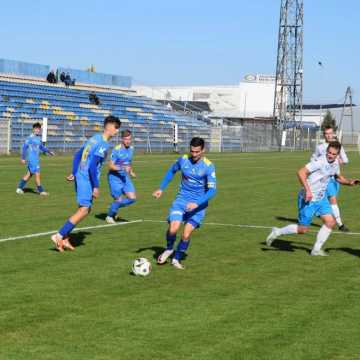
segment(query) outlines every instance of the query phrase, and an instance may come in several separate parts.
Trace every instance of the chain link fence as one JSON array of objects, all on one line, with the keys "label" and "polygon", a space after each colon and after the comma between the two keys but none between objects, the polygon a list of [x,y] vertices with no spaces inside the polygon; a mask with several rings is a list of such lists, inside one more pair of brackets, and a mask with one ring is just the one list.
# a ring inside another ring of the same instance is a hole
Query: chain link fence
[{"label": "chain link fence", "polygon": [[[178,124],[178,131],[177,142],[174,141],[174,125],[171,123],[148,123],[143,124],[127,122],[122,122],[121,130],[128,129],[132,132],[133,138],[133,144],[137,151],[144,152],[158,152],[187,151],[191,138],[196,136],[203,137],[207,145],[207,150],[210,150],[211,138],[211,128],[207,126],[202,127],[185,125]],[[102,131],[103,124],[99,122],[77,121],[72,121],[66,120],[60,121],[56,121],[48,119],[47,146],[58,153],[71,153],[80,148],[85,141],[97,132]],[[21,147],[25,140],[32,132],[32,125],[36,122],[42,122],[42,118],[33,118],[29,119],[0,119],[0,138],[1,142],[0,153],[16,153],[20,152]],[[111,140],[112,145],[120,142],[120,132],[116,137]]]},{"label": "chain link fence", "polygon": [[[250,152],[279,151],[282,134],[274,128],[271,122],[258,122],[254,121],[238,125],[224,125],[220,127],[212,127],[205,124],[201,127],[182,124],[178,124],[178,131],[177,142],[175,142],[174,131],[174,124],[157,122],[141,123],[123,122],[121,129],[128,129],[132,131],[134,148],[140,152],[182,152],[187,151],[191,138],[195,136],[204,137],[208,151],[217,152]],[[49,119],[48,124],[47,144],[49,148],[61,153],[72,153],[94,134],[102,130],[102,123],[98,122],[62,120],[64,121],[56,121]],[[12,119],[2,118],[0,122],[0,153],[6,153],[19,152],[24,141],[31,134],[33,122],[42,122],[41,118]],[[286,130],[286,137],[281,151],[314,150],[316,145],[320,140],[320,132],[315,129],[304,129],[292,128]],[[118,143],[120,139],[120,134],[112,140],[112,144]],[[358,136],[353,144],[358,143]]]}]

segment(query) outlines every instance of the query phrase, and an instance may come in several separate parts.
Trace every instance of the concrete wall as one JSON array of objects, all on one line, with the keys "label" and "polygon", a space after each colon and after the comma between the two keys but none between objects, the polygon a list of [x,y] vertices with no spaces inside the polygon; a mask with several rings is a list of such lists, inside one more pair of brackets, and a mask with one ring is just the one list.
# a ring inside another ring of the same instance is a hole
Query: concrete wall
[{"label": "concrete wall", "polygon": [[247,77],[237,85],[192,86],[159,86],[151,87],[139,85],[133,87],[139,94],[156,99],[166,100],[201,101],[207,101],[209,104],[214,116],[225,117],[257,117],[255,116],[265,117],[272,116],[273,110],[275,83],[273,77],[270,76],[263,78],[257,74],[252,77]]}]

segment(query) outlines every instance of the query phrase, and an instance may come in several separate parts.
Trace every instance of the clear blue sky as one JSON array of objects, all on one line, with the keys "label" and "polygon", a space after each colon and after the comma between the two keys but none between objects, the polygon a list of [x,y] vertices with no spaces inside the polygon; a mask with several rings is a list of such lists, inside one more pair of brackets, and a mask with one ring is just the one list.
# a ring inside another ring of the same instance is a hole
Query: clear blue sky
[{"label": "clear blue sky", "polygon": [[[225,0],[221,1],[185,0],[180,1],[166,0],[105,0],[101,1],[65,0],[59,2],[18,0],[2,2],[0,16],[0,57],[52,65],[60,65],[83,69],[94,63],[98,71],[133,76],[135,82],[152,85],[163,84],[181,85],[194,84],[237,84],[245,74],[254,73],[273,74],[275,69],[280,0]],[[348,84],[354,89],[354,100],[360,104],[360,75],[358,70],[360,57],[360,2],[356,0],[305,0],[304,57],[304,102],[327,102],[341,100]],[[318,61],[322,61],[323,67],[318,67]]]}]

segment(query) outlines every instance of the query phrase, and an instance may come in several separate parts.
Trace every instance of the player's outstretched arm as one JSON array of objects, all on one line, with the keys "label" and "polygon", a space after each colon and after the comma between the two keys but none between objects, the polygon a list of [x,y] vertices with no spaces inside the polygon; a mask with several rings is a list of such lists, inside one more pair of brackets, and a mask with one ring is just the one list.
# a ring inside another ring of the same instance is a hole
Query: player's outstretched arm
[{"label": "player's outstretched arm", "polygon": [[129,168],[129,175],[134,178],[136,178],[136,174],[133,169],[132,165],[130,165]]},{"label": "player's outstretched arm", "polygon": [[348,179],[343,176],[343,175],[340,174],[336,176],[336,179],[340,184],[350,186],[360,185],[360,180],[358,179]]},{"label": "player's outstretched arm", "polygon": [[165,175],[160,185],[159,189],[153,192],[153,197],[157,198],[156,199],[160,198],[163,192],[171,181],[176,173],[180,168],[179,159],[169,168],[169,169]]},{"label": "player's outstretched arm", "polygon": [[45,154],[50,154],[48,155],[54,156],[55,154],[55,153],[49,150],[45,145],[41,144],[40,145],[39,147],[40,151],[41,151]]},{"label": "player's outstretched arm", "polygon": [[159,199],[162,195],[163,191],[159,189],[158,189],[154,191],[152,195],[155,199]]},{"label": "player's outstretched arm", "polygon": [[69,181],[73,181],[77,172],[81,159],[83,152],[84,147],[81,147],[74,155],[73,159],[72,168],[72,173],[65,178]]}]

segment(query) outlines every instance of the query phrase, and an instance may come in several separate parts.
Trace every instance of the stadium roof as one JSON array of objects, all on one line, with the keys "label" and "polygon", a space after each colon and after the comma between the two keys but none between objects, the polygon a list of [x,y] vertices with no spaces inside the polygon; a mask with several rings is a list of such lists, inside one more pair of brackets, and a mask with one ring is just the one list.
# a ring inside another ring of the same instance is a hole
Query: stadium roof
[{"label": "stadium roof", "polygon": [[[312,110],[329,109],[340,108],[344,107],[344,104],[304,104],[302,108],[304,109],[302,110]],[[347,104],[345,106],[347,107],[351,105]],[[356,104],[352,104],[352,106],[356,106]]]},{"label": "stadium roof", "polygon": [[201,113],[202,112],[211,112],[208,102],[200,101],[190,101],[170,100],[156,100],[159,102],[166,105],[170,104],[173,110],[178,111],[189,111]]}]

